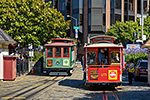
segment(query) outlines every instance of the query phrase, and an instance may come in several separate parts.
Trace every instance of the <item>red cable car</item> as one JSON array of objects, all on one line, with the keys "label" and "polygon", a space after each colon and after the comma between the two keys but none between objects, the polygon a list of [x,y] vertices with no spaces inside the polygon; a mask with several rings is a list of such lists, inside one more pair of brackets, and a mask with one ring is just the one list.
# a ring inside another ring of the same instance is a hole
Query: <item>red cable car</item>
[{"label": "red cable car", "polygon": [[[114,44],[115,37],[102,35],[101,36],[97,36],[90,38],[90,40],[91,44],[88,44],[84,46],[84,72],[85,84],[88,84],[92,86],[95,84],[98,85],[106,85],[114,87],[120,85],[121,85],[122,81],[122,77],[123,59],[123,46],[119,44]],[[100,56],[99,53],[102,48],[104,50],[103,54],[104,58],[104,60],[103,64],[99,64],[99,59],[97,58],[101,58],[98,56]]]}]

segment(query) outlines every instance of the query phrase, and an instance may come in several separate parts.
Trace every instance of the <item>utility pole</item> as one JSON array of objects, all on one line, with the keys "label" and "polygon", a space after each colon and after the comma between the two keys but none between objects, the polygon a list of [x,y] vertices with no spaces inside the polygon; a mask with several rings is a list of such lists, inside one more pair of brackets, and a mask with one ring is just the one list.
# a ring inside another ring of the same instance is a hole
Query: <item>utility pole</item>
[{"label": "utility pole", "polygon": [[141,0],[141,18],[142,30],[141,29],[142,37],[142,45],[143,43],[143,0]]}]

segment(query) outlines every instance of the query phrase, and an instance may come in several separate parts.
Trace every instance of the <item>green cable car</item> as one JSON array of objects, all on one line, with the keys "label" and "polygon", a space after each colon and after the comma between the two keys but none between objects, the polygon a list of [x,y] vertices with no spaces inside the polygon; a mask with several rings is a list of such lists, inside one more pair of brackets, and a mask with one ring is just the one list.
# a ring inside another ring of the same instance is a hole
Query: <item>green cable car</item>
[{"label": "green cable car", "polygon": [[75,67],[76,57],[76,43],[72,41],[74,40],[72,39],[56,38],[57,39],[53,39],[49,40],[52,42],[47,42],[47,44],[45,44],[45,67],[48,71],[49,75],[71,75],[72,71],[73,73],[73,68]]}]

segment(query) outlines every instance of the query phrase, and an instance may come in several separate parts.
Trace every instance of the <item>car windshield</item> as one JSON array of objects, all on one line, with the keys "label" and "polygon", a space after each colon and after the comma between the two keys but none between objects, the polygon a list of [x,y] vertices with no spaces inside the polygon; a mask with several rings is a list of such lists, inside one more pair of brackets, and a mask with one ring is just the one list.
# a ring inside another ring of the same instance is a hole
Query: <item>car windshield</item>
[{"label": "car windshield", "polygon": [[146,62],[141,62],[140,66],[144,67],[148,67],[148,63]]}]

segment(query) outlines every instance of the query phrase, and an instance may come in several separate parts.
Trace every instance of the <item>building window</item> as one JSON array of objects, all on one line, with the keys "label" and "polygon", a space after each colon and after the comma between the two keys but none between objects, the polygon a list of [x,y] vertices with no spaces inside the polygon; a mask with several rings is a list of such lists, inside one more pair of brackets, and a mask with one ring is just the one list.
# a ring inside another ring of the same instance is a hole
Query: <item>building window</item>
[{"label": "building window", "polygon": [[106,23],[106,14],[103,14],[103,24],[105,27]]},{"label": "building window", "polygon": [[129,0],[129,10],[133,10],[133,0]]},{"label": "building window", "polygon": [[91,13],[88,13],[88,24],[90,27],[91,23]]},{"label": "building window", "polygon": [[115,8],[117,9],[121,9],[121,0],[115,0]]},{"label": "building window", "polygon": [[124,2],[124,11],[127,11],[128,9],[128,3],[126,2]]},{"label": "building window", "polygon": [[47,50],[47,57],[53,57],[53,47],[48,47]]},{"label": "building window", "polygon": [[124,21],[128,21],[127,16],[126,14],[124,17]]},{"label": "building window", "polygon": [[69,47],[64,47],[64,57],[69,57]]},{"label": "building window", "polygon": [[[72,19],[73,23],[73,25],[77,26],[75,25],[77,24],[78,26],[79,22],[79,14],[73,14],[73,16],[75,19]],[[76,18],[78,20],[75,20]]]},{"label": "building window", "polygon": [[134,22],[134,16],[129,16],[129,20],[133,20]]},{"label": "building window", "polygon": [[111,25],[115,24],[114,16],[116,16],[114,14],[110,14],[111,20],[110,18],[110,23]]},{"label": "building window", "polygon": [[111,9],[114,9],[114,0],[111,0]]},{"label": "building window", "polygon": [[83,14],[80,14],[80,25],[83,25]]},{"label": "building window", "polygon": [[147,12],[147,1],[143,1],[143,12]]},{"label": "building window", "polygon": [[83,8],[83,0],[79,0],[79,7],[82,8]]},{"label": "building window", "polygon": [[91,8],[91,0],[88,0],[88,8]]},{"label": "building window", "polygon": [[115,14],[115,23],[117,21],[121,21],[121,15]]},{"label": "building window", "polygon": [[73,9],[79,9],[79,0],[73,0]]},{"label": "building window", "polygon": [[106,6],[106,0],[103,0],[103,7],[105,10]]},{"label": "building window", "polygon": [[61,47],[55,47],[55,57],[61,57]]},{"label": "building window", "polygon": [[66,0],[60,0],[60,4],[59,2],[60,7],[60,11],[65,10],[66,10],[66,4],[67,4]]},{"label": "building window", "polygon": [[141,13],[141,0],[137,0],[137,13]]}]

